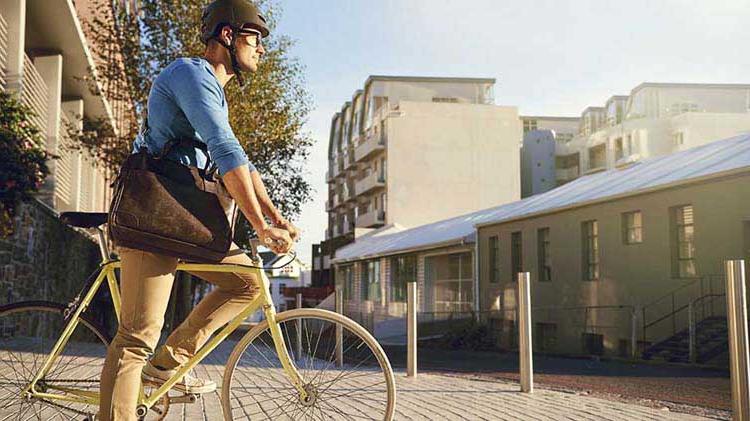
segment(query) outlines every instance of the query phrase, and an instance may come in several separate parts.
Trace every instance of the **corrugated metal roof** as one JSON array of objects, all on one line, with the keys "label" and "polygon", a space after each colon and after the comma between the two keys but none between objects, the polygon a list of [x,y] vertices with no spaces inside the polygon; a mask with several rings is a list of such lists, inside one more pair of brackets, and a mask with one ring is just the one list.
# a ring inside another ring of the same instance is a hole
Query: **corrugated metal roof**
[{"label": "corrugated metal roof", "polygon": [[473,235],[477,225],[487,225],[551,212],[572,206],[585,204],[625,195],[629,195],[695,179],[707,177],[745,168],[750,169],[750,133],[714,142],[665,156],[644,159],[626,168],[610,170],[582,177],[550,191],[518,201],[394,233],[390,232],[374,233],[338,250],[333,261],[338,262],[369,258],[413,250],[432,248],[456,243],[474,241]]}]

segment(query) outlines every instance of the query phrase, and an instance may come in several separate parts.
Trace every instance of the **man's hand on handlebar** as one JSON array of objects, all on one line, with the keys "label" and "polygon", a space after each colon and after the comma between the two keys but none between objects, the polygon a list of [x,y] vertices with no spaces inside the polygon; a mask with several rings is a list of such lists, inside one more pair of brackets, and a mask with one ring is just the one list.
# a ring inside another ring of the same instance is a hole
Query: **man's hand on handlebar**
[{"label": "man's hand on handlebar", "polygon": [[286,219],[283,219],[277,223],[276,226],[285,230],[288,232],[293,242],[294,241],[298,241],[300,234],[299,229]]},{"label": "man's hand on handlebar", "polygon": [[258,234],[261,244],[271,249],[275,254],[284,254],[289,252],[292,248],[293,242],[289,232],[283,228],[273,227],[267,227],[264,229],[258,230]]}]

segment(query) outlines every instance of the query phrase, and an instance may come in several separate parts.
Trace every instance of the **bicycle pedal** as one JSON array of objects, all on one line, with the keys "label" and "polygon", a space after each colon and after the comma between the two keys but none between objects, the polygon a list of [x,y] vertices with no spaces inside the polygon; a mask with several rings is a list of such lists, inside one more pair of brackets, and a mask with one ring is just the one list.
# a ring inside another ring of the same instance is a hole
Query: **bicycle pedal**
[{"label": "bicycle pedal", "polygon": [[200,394],[196,394],[194,393],[192,394],[184,394],[176,396],[170,396],[170,399],[169,397],[171,403],[182,403],[186,404],[198,402],[197,401]]}]

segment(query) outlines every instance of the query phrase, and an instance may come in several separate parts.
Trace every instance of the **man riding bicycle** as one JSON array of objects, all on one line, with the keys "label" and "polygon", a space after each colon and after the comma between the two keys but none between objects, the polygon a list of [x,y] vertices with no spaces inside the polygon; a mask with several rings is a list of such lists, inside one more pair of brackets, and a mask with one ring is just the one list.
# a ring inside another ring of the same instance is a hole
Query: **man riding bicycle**
[{"label": "man riding bicycle", "polygon": [[[144,147],[156,155],[170,139],[192,138],[204,143],[228,191],[263,243],[268,244],[276,254],[288,252],[299,231],[282,216],[269,197],[259,173],[249,160],[229,125],[227,102],[223,88],[234,76],[243,85],[242,71],[255,73],[260,58],[265,52],[261,40],[270,33],[265,21],[250,0],[215,0],[206,7],[202,16],[201,39],[207,45],[203,57],[177,59],[162,70],[153,83],[148,97],[148,128],[134,140],[134,152]],[[192,273],[218,286],[196,306],[183,323],[172,332],[162,347],[153,352],[161,334],[178,258],[119,246],[121,265],[121,318],[118,330],[108,349],[101,380],[100,420],[134,420],[141,380],[158,385],[170,378],[182,364],[189,360],[214,332],[243,310],[259,294],[259,280],[253,275],[214,272]],[[166,156],[183,164],[202,167],[208,158],[199,148],[175,147]],[[185,375],[174,388],[186,393],[205,393],[217,389],[214,382]],[[221,263],[251,265],[253,261],[233,244],[229,254]],[[266,223],[265,216],[274,224]]]}]

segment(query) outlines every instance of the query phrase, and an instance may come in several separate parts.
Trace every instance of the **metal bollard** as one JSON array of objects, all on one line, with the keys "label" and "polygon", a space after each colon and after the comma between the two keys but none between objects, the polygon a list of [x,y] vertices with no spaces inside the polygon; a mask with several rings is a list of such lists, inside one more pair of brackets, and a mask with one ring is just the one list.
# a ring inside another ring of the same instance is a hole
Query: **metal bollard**
[{"label": "metal bollard", "polygon": [[417,282],[408,282],[407,285],[407,377],[417,377]]},{"label": "metal bollard", "polygon": [[[336,351],[335,349],[336,357],[336,361],[337,367],[343,367],[343,330],[341,325],[337,323],[336,328]],[[335,302],[336,312],[343,315],[343,295],[342,291],[337,289],[336,292],[336,298]]]},{"label": "metal bollard", "polygon": [[520,372],[521,392],[533,393],[533,371],[532,348],[531,314],[530,293],[530,276],[529,272],[518,273],[519,317],[519,350]]},{"label": "metal bollard", "polygon": [[727,314],[728,320],[731,382],[732,397],[733,419],[739,421],[750,421],[750,365],[748,329],[747,323],[748,317],[745,276],[745,269],[744,260],[727,260],[725,263],[726,283]]},{"label": "metal bollard", "polygon": [[[302,360],[302,320],[301,318],[296,321],[297,326],[296,327],[296,353],[298,360]],[[297,292],[296,297],[296,308],[298,309],[302,308],[302,294]]]}]

